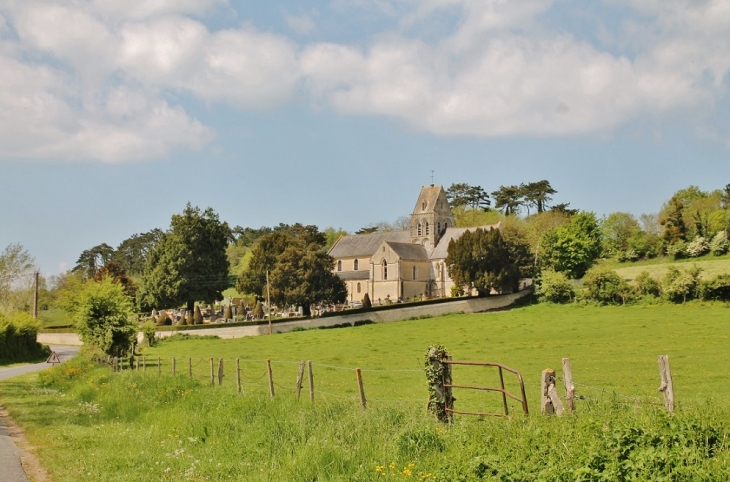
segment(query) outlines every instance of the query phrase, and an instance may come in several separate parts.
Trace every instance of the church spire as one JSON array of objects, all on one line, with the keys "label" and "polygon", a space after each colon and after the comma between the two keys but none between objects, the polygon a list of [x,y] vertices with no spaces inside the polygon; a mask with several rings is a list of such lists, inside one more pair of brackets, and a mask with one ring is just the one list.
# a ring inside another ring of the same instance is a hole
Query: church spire
[{"label": "church spire", "polygon": [[438,243],[446,229],[454,226],[454,218],[447,199],[445,191],[441,185],[430,185],[432,186],[422,187],[418,200],[411,215],[411,230],[410,234],[411,242],[422,245],[428,249],[433,249]]}]

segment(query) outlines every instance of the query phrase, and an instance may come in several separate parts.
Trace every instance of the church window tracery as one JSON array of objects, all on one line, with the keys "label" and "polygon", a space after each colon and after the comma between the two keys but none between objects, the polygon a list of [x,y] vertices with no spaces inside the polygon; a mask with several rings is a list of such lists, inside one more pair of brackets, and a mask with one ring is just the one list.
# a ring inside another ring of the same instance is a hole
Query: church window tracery
[{"label": "church window tracery", "polygon": [[387,261],[385,260],[382,261],[383,275],[383,280],[387,280],[388,278],[388,270]]},{"label": "church window tracery", "polygon": [[428,235],[430,234],[429,224],[426,220],[425,225],[425,234]]},{"label": "church window tracery", "polygon": [[414,265],[412,268],[412,279],[415,280],[416,280],[417,276],[417,267]]},{"label": "church window tracery", "polygon": [[342,271],[342,261],[338,261],[337,265],[337,269],[338,271]]},{"label": "church window tracery", "polygon": [[420,222],[418,222],[417,225],[417,235],[420,236],[422,235],[422,226]]},{"label": "church window tracery", "polygon": [[355,271],[359,270],[359,263],[358,259],[355,259],[354,262],[354,269]]}]

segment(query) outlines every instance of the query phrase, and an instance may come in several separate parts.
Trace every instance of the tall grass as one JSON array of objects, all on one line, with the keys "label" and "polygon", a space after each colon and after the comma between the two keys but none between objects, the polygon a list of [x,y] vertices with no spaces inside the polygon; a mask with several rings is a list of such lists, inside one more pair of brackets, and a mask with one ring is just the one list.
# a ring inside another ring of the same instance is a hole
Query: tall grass
[{"label": "tall grass", "polygon": [[381,405],[363,411],[350,401],[318,401],[312,405],[285,392],[273,399],[254,393],[239,395],[184,377],[138,372],[112,373],[82,357],[45,373],[0,383],[0,400],[27,431],[53,481],[198,481],[239,480],[243,481],[510,480],[727,480],[730,475],[728,441],[730,422],[728,411],[713,404],[668,415],[658,408],[632,408],[611,400],[598,403],[582,402],[578,416],[559,419],[538,416],[497,419],[460,418],[452,425],[436,424],[419,406]]}]

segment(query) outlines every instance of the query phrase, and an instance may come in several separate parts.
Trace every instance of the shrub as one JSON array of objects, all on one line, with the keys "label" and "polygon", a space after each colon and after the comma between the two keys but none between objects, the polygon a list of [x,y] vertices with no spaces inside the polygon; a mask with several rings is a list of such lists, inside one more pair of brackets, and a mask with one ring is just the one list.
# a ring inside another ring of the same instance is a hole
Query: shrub
[{"label": "shrub", "polygon": [[183,313],[180,317],[177,324],[179,326],[183,326],[187,324],[186,313]]},{"label": "shrub", "polygon": [[671,266],[668,270],[662,284],[662,290],[665,296],[669,301],[676,302],[684,302],[690,299],[696,298],[698,294],[699,276],[701,269],[695,266],[693,268],[683,271],[678,269],[677,267]]},{"label": "shrub", "polygon": [[254,307],[253,312],[253,317],[257,319],[261,319],[264,317],[264,313],[263,306],[259,301],[257,301]]},{"label": "shrub", "polygon": [[623,305],[630,298],[631,290],[627,282],[614,271],[607,268],[596,267],[587,271],[583,279],[583,283],[586,290],[586,297],[591,300],[606,304],[622,303]]},{"label": "shrub", "polygon": [[720,231],[714,236],[709,245],[710,252],[714,255],[720,255],[724,254],[728,252],[729,245],[727,236],[727,232],[723,230],[724,231]]},{"label": "shrub", "polygon": [[187,310],[186,315],[186,325],[193,325],[195,322],[194,317],[193,310]]},{"label": "shrub", "polygon": [[203,323],[203,317],[199,306],[197,304],[195,307],[195,311],[193,316],[194,324],[198,325]]},{"label": "shrub", "polygon": [[700,299],[711,300],[730,301],[730,274],[721,274],[710,280],[705,280],[701,281],[698,289]]},{"label": "shrub", "polygon": [[163,326],[169,324],[172,322],[168,322],[169,318],[166,312],[161,310],[157,318],[157,326]]},{"label": "shrub", "polygon": [[155,342],[156,328],[155,324],[151,320],[142,325],[142,332],[149,346],[153,346]]},{"label": "shrub", "polygon": [[630,248],[625,251],[619,253],[617,258],[619,262],[631,262],[635,261],[639,259],[639,254],[633,249]]},{"label": "shrub", "polygon": [[652,296],[657,297],[661,295],[661,286],[659,282],[650,275],[648,271],[643,271],[638,274],[634,280],[634,288],[638,295],[645,296]]},{"label": "shrub", "polygon": [[29,315],[25,313],[16,313],[10,317],[6,317],[0,313],[0,362],[6,363],[11,362],[18,362],[35,360],[44,356],[50,355],[50,349],[46,346],[40,344],[36,341],[37,333],[39,326],[38,322]]},{"label": "shrub", "polygon": [[541,273],[539,281],[536,288],[536,293],[542,300],[557,303],[562,303],[571,301],[575,294],[571,282],[564,273],[555,271],[551,269],[544,269]]},{"label": "shrub", "polygon": [[668,246],[666,251],[667,255],[672,257],[674,259],[680,259],[686,257],[686,251],[687,243],[683,241],[679,240]]},{"label": "shrub", "polygon": [[700,236],[696,236],[694,240],[690,242],[686,245],[685,252],[688,257],[698,257],[703,255],[709,252],[710,248],[708,241],[704,237]]},{"label": "shrub", "polygon": [[368,293],[365,293],[365,294],[362,300],[362,307],[365,308],[371,308],[372,306],[372,304]]},{"label": "shrub", "polygon": [[137,325],[134,319],[134,308],[122,285],[114,282],[108,277],[99,282],[88,282],[81,291],[74,296],[71,312],[78,331],[84,344],[96,346],[110,356],[124,356],[129,350],[135,338]]}]

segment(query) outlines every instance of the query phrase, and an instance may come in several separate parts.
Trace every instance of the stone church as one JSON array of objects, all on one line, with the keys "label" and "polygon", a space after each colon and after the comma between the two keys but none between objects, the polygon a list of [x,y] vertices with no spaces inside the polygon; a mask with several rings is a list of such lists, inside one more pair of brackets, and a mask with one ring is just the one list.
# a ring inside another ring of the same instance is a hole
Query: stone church
[{"label": "stone church", "polygon": [[[349,301],[361,301],[367,292],[373,303],[412,299],[414,297],[450,297],[453,284],[445,264],[449,242],[460,237],[464,232],[478,228],[457,228],[443,186],[432,185],[422,188],[411,216],[410,230],[359,234],[343,236],[332,246],[329,253],[335,260],[335,271],[347,284]],[[482,230],[500,228],[498,225],[481,226]]]}]

